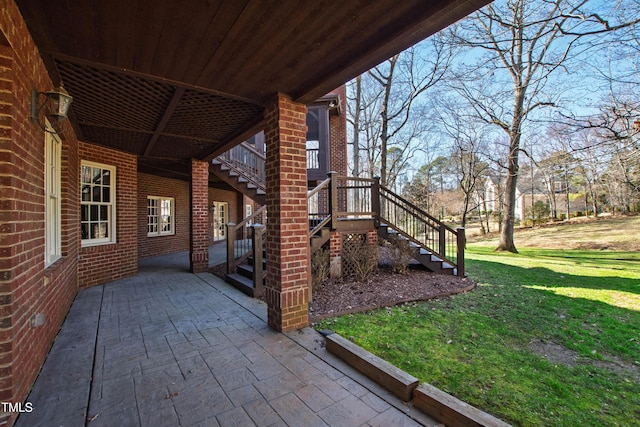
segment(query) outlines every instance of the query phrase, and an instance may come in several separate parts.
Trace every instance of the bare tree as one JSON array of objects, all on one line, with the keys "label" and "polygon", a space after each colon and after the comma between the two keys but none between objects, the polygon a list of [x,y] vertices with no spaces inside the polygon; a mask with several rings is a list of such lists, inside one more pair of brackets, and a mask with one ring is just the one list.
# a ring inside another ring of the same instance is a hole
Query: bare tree
[{"label": "bare tree", "polygon": [[403,192],[408,200],[426,212],[434,216],[442,215],[443,204],[436,203],[436,194],[443,194],[446,190],[450,190],[448,175],[449,158],[442,156],[437,156],[431,161],[421,166],[415,174],[412,179],[405,187]]},{"label": "bare tree", "polygon": [[479,208],[478,188],[483,182],[483,178],[489,173],[489,163],[483,158],[487,151],[488,135],[486,131],[487,125],[470,114],[465,114],[464,109],[452,98],[442,98],[438,104],[439,118],[445,132],[452,142],[452,146],[449,165],[452,172],[455,177],[457,185],[463,195],[461,222],[462,227],[466,226],[467,217],[470,212]]},{"label": "bare tree", "polygon": [[[348,83],[347,100],[347,108],[348,112],[347,116],[347,120],[351,125],[353,130],[352,131],[353,161],[352,175],[356,177],[360,177],[360,122],[362,114],[362,79],[360,75],[352,81]],[[350,91],[354,95],[349,96]]]},{"label": "bare tree", "polygon": [[477,12],[472,18],[462,21],[453,31],[453,40],[470,48],[479,53],[473,66],[461,67],[457,73],[454,88],[473,108],[478,118],[496,126],[509,137],[505,191],[505,209],[498,250],[517,252],[514,240],[516,194],[521,146],[521,139],[527,123],[541,107],[548,107],[557,105],[558,97],[550,88],[550,77],[560,70],[564,70],[572,56],[583,53],[588,47],[581,42],[585,36],[609,31],[624,27],[620,25],[613,25],[599,15],[584,10],[589,0],[576,1],[566,0],[504,0],[493,3]]},{"label": "bare tree", "polygon": [[467,217],[471,211],[478,209],[480,201],[476,197],[477,190],[488,170],[488,164],[480,159],[480,153],[482,145],[482,141],[475,139],[461,139],[456,141],[451,157],[453,170],[457,178],[458,184],[463,196],[463,201],[461,219],[461,226],[466,227]]},{"label": "bare tree", "polygon": [[[451,63],[452,57],[451,47],[441,42],[440,37],[436,36],[393,57],[361,76],[349,85],[350,100],[353,106],[349,112],[354,134],[354,152],[365,156],[369,176],[380,175],[382,185],[393,186],[396,179],[403,171],[412,157],[434,142],[428,136],[427,131],[431,126],[431,122],[425,118],[430,114],[425,106],[424,93],[442,79]],[[354,162],[354,170],[360,171],[360,156]]]},{"label": "bare tree", "polygon": [[588,217],[590,207],[596,217],[600,210],[599,204],[600,196],[600,177],[602,174],[602,158],[604,154],[592,140],[597,137],[592,130],[584,130],[579,132],[576,144],[574,147],[574,154],[579,162],[579,166],[576,171],[581,175],[584,187],[585,199],[585,211]]}]

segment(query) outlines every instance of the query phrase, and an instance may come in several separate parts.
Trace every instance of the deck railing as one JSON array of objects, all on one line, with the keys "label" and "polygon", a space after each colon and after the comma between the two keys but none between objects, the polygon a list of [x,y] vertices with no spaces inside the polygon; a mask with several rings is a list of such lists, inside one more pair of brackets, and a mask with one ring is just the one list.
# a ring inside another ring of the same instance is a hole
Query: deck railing
[{"label": "deck railing", "polygon": [[[394,192],[380,185],[378,178],[362,178],[339,176],[335,172],[330,172],[327,179],[308,192],[309,238],[325,227],[335,230],[338,226],[338,221],[349,219],[362,219],[371,218],[378,227],[382,222],[433,255],[457,269],[457,275],[464,275],[464,255],[465,237],[464,228],[454,229],[435,218]],[[229,273],[234,272],[237,265],[252,253],[262,249],[255,247],[251,237],[256,234],[247,235],[247,224],[253,223],[255,218],[263,219],[264,207],[237,225],[230,223],[228,227],[228,257],[227,268]]]},{"label": "deck railing", "polygon": [[453,229],[414,205],[408,201],[385,187],[379,187],[380,209],[379,219],[403,235],[440,258],[456,267],[459,275],[464,275],[464,229]]},{"label": "deck railing", "polygon": [[254,248],[253,239],[255,227],[251,227],[259,219],[266,220],[266,205],[257,210],[249,217],[237,224],[231,222],[227,224],[227,274],[236,273],[236,267],[248,258],[253,252]]},{"label": "deck railing", "polygon": [[266,182],[265,163],[265,156],[250,145],[245,142],[243,142],[217,157],[218,161],[232,170],[258,188],[264,191]]},{"label": "deck railing", "polygon": [[310,237],[326,225],[332,229],[337,229],[337,220],[352,219],[373,218],[377,224],[384,223],[427,251],[456,268],[458,275],[464,275],[464,256],[465,236],[463,228],[452,228],[430,215],[413,204],[380,184],[378,178],[362,178],[339,176],[331,171],[328,178],[308,193],[310,220]]}]

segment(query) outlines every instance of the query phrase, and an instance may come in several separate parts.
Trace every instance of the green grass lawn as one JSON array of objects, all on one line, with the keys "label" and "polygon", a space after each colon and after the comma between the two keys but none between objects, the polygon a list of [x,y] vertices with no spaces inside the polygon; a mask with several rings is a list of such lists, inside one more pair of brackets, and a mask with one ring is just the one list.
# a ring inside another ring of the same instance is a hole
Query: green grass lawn
[{"label": "green grass lawn", "polygon": [[[480,284],[474,291],[444,299],[411,304],[327,320],[318,327],[334,330],[420,379],[437,387],[514,425],[533,426],[640,426],[640,255],[637,251],[569,250],[522,247],[519,254],[495,253],[486,241],[469,245],[466,257],[468,275]],[[558,246],[571,237],[571,228],[558,234]],[[628,239],[637,239],[640,230],[630,230]]]}]

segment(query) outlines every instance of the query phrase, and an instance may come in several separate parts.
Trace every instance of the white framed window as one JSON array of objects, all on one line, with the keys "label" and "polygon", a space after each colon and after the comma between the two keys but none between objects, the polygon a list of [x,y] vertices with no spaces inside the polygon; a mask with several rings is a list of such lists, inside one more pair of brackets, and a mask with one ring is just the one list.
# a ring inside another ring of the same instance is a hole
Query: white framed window
[{"label": "white framed window", "polygon": [[[45,231],[45,268],[52,264],[60,258],[62,253],[61,234],[61,153],[62,144],[60,139],[55,133],[45,132]],[[51,128],[48,120],[45,127]]]},{"label": "white framed window", "polygon": [[81,227],[82,245],[87,246],[116,243],[116,209],[115,205],[116,195],[116,167],[97,163],[82,161],[81,166]]},{"label": "white framed window", "polygon": [[173,198],[152,196],[148,196],[148,231],[147,235],[150,237],[165,235],[175,235],[174,207],[175,203]]}]

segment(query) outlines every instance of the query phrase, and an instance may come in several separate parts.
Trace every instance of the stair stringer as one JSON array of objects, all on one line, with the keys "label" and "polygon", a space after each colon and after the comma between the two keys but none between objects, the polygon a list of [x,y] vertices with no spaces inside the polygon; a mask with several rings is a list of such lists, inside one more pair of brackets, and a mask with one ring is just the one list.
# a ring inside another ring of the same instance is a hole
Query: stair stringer
[{"label": "stair stringer", "polygon": [[438,274],[453,275],[457,275],[457,269],[450,263],[446,260],[444,260],[430,248],[419,244],[406,236],[400,229],[390,224],[384,223],[377,228],[378,237],[390,242],[393,240],[392,236],[409,241],[413,252],[412,257],[429,270]]}]

